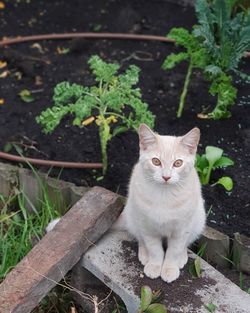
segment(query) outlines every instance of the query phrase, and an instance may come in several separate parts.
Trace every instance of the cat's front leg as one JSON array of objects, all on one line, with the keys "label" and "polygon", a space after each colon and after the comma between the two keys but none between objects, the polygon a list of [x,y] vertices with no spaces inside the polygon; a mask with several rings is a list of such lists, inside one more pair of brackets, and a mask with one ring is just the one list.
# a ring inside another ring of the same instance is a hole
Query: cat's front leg
[{"label": "cat's front leg", "polygon": [[161,277],[163,280],[169,283],[175,280],[179,277],[180,273],[180,269],[184,267],[184,266],[187,262],[188,258],[187,253],[186,240],[182,237],[178,237],[180,238],[169,238],[168,241],[168,246],[163,264],[162,266]]},{"label": "cat's front leg", "polygon": [[149,260],[149,255],[146,247],[144,242],[141,239],[138,243],[138,256],[139,260],[144,267],[148,262]]},{"label": "cat's front leg", "polygon": [[143,240],[145,244],[146,250],[148,254],[148,260],[144,267],[144,272],[146,276],[153,279],[156,278],[160,277],[161,273],[162,265],[164,258],[164,253],[162,245],[162,241],[161,238],[157,237],[152,237],[148,236]]}]

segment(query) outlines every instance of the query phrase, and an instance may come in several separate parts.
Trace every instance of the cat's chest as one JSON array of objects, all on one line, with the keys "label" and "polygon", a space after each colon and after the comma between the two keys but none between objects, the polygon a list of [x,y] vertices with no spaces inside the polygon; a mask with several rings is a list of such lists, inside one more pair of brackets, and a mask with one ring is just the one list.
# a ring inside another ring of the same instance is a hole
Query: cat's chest
[{"label": "cat's chest", "polygon": [[183,214],[183,211],[181,205],[178,201],[173,201],[170,196],[166,195],[157,195],[149,197],[144,195],[144,197],[137,197],[137,206],[140,212],[144,217],[152,223],[152,222],[158,225],[163,224],[165,225],[178,222],[182,217],[181,210]]}]

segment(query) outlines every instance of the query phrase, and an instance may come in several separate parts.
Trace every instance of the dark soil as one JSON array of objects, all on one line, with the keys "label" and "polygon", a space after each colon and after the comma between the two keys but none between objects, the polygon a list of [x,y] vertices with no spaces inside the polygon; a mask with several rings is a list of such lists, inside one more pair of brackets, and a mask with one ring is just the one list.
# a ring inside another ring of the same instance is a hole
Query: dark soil
[{"label": "dark soil", "polygon": [[[109,61],[119,61],[124,69],[130,64],[136,64],[141,68],[140,85],[144,99],[156,117],[155,130],[161,134],[182,135],[193,127],[198,125],[202,134],[199,152],[203,152],[206,145],[214,145],[223,148],[226,154],[235,161],[235,166],[214,174],[213,180],[224,174],[232,177],[234,181],[234,190],[228,194],[221,186],[205,187],[203,191],[207,209],[213,207],[208,219],[208,224],[231,235],[237,231],[250,236],[249,170],[250,112],[248,89],[249,85],[237,82],[239,92],[237,102],[232,108],[232,115],[230,119],[218,121],[197,119],[197,114],[205,108],[212,109],[215,99],[208,95],[208,85],[197,71],[193,73],[191,86],[187,99],[185,111],[181,119],[176,118],[177,106],[185,75],[187,64],[182,64],[167,73],[160,68],[166,55],[178,49],[172,45],[155,42],[116,41],[102,40],[75,40],[71,41],[46,41],[40,42],[43,54],[31,43],[20,44],[1,49],[1,59],[7,61],[10,75],[5,78],[1,78],[0,97],[5,99],[5,104],[0,106],[0,122],[1,126],[0,149],[3,150],[7,142],[25,142],[26,146],[35,143],[36,150],[28,148],[23,151],[27,156],[58,160],[89,162],[101,162],[98,133],[94,124],[82,129],[71,126],[72,118],[66,118],[52,135],[44,135],[34,119],[43,110],[52,104],[53,87],[59,82],[66,80],[87,85],[93,84],[93,79],[89,74],[87,61],[92,54],[97,54]],[[96,30],[112,32],[127,32],[164,35],[173,27],[182,26],[190,28],[195,22],[194,9],[188,6],[184,7],[173,1],[153,1],[131,0],[125,1],[81,0],[37,1],[32,0],[29,2],[8,1],[4,10],[0,12],[1,24],[0,28],[2,36],[11,36]],[[82,185],[101,185],[125,195],[131,171],[138,157],[138,139],[136,133],[128,132],[113,139],[108,148],[109,162],[108,173],[103,181],[96,181],[95,176],[100,176],[101,172],[82,170],[63,170],[61,178]],[[23,103],[18,94],[22,89],[28,89],[34,92],[35,102]],[[250,60],[245,59],[241,66],[250,74]],[[58,54],[58,48],[71,48],[68,54]],[[50,174],[56,176],[60,174],[60,170],[53,170]],[[22,78],[17,80],[16,72],[21,72]]]}]

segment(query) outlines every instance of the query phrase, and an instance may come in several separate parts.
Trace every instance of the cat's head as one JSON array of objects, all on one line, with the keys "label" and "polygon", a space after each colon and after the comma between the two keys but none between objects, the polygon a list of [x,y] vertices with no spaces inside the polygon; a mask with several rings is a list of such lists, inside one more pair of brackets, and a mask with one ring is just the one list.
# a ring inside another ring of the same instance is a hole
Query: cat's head
[{"label": "cat's head", "polygon": [[145,124],[141,124],[139,128],[140,156],[139,162],[143,169],[145,176],[148,180],[163,184],[179,184],[186,177],[187,177],[194,166],[197,147],[200,137],[200,131],[198,128],[194,128],[182,137],[168,136],[162,136],[155,133]]}]

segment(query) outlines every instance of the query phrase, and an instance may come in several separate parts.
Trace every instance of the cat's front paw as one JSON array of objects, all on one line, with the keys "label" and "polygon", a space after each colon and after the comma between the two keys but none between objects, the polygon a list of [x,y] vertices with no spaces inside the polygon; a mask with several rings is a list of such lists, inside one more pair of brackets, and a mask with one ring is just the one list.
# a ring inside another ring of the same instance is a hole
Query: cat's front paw
[{"label": "cat's front paw", "polygon": [[145,265],[144,270],[144,272],[147,277],[154,279],[160,277],[161,273],[161,264],[149,262]]},{"label": "cat's front paw", "polygon": [[174,265],[171,265],[171,267],[169,266],[163,266],[162,269],[161,273],[161,277],[165,282],[170,283],[177,279],[179,277],[180,273],[179,267]]}]

